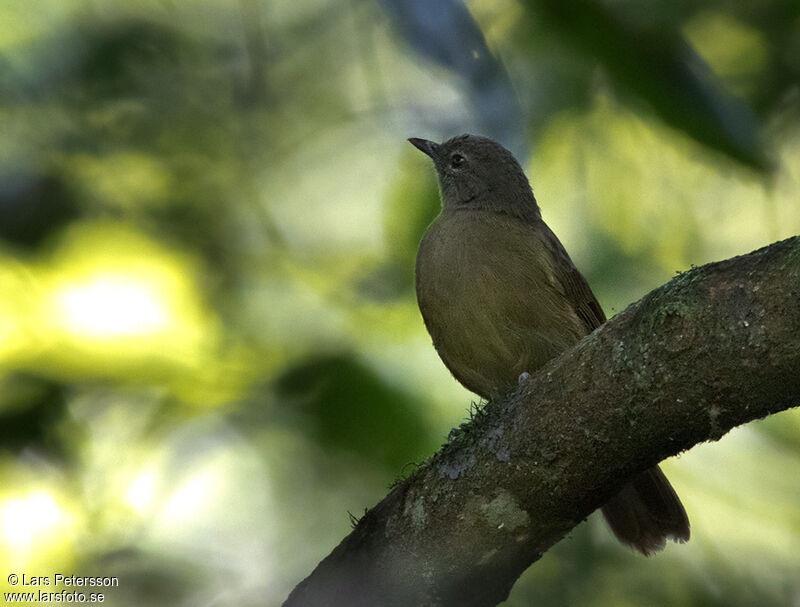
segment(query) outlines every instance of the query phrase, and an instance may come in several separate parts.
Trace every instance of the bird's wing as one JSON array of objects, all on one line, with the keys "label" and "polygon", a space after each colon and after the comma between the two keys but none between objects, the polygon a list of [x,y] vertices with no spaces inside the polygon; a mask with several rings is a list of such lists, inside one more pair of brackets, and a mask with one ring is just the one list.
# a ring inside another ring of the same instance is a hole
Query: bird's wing
[{"label": "bird's wing", "polygon": [[606,317],[597,299],[583,276],[577,269],[560,241],[546,224],[542,221],[545,243],[551,254],[557,270],[556,275],[565,295],[572,305],[576,313],[586,326],[587,333],[592,331],[601,325],[606,321]]}]

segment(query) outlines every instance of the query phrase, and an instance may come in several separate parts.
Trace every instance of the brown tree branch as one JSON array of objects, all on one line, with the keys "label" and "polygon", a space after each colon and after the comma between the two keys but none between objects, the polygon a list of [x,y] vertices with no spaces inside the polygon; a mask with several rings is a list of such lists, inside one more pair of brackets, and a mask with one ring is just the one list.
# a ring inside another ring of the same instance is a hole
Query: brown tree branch
[{"label": "brown tree branch", "polygon": [[364,516],[350,535],[292,592],[284,607],[337,606],[491,606],[505,599],[518,576],[543,553],[617,491],[633,475],[700,442],[718,439],[736,425],[800,404],[800,237],[794,237],[746,255],[690,270],[648,294],[524,382],[514,394],[486,406],[483,412],[452,435],[449,443]]}]

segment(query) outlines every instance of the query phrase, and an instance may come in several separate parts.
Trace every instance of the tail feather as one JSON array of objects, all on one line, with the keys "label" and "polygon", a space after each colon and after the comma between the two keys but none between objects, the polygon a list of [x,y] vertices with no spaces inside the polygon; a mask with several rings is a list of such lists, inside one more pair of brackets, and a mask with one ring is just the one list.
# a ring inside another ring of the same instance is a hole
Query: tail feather
[{"label": "tail feather", "polygon": [[645,555],[664,549],[667,539],[682,543],[688,541],[690,536],[690,524],[683,505],[663,472],[656,466],[638,475],[615,496],[602,507],[603,514],[611,529],[619,541],[638,550]]}]

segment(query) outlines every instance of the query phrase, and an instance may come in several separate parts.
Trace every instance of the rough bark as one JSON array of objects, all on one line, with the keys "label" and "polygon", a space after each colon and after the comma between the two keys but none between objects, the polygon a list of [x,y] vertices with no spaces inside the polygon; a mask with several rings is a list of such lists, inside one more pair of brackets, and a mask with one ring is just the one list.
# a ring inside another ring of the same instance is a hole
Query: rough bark
[{"label": "rough bark", "polygon": [[528,379],[505,400],[490,403],[474,419],[453,433],[445,446],[362,518],[349,536],[291,593],[284,606],[491,606],[505,599],[519,574],[639,472],[698,443],[718,439],[735,426],[800,404],[800,237],[794,237],[740,257],[692,269],[648,294]]}]

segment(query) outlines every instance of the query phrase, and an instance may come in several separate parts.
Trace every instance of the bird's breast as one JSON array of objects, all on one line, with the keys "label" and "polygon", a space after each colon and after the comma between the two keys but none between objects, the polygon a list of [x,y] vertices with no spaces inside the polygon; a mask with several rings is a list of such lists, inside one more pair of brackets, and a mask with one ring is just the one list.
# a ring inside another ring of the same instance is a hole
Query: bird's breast
[{"label": "bird's breast", "polygon": [[442,213],[423,238],[417,258],[416,283],[418,301],[425,324],[442,359],[457,379],[469,389],[487,398],[503,393],[514,386],[520,373],[531,372],[576,342],[586,331],[564,295],[557,276],[554,262],[536,226],[513,217],[476,210],[456,210]]}]

